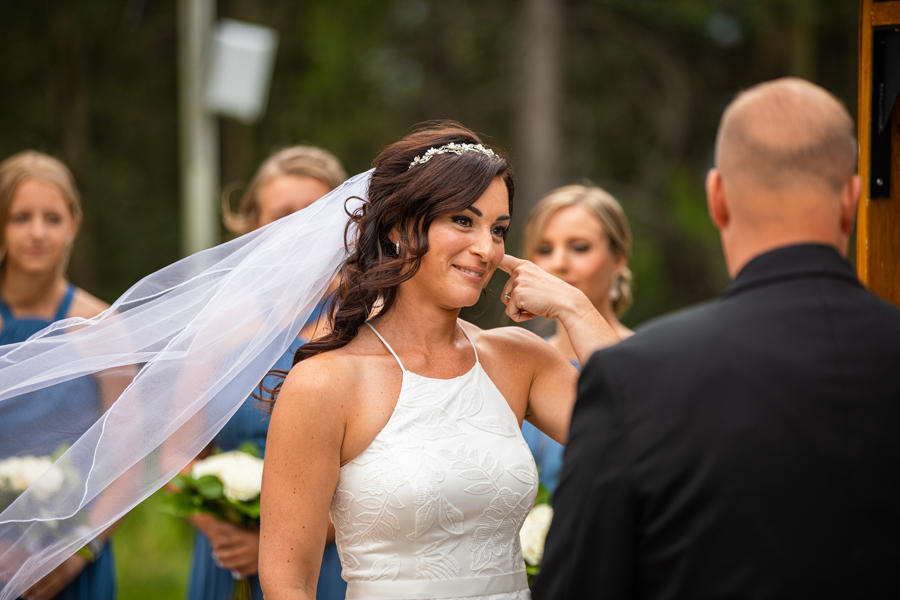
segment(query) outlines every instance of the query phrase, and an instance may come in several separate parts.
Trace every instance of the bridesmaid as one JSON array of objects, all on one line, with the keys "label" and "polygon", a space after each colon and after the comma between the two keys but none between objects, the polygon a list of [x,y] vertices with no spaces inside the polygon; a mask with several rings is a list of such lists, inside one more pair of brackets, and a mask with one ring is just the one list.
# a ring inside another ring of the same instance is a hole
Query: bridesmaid
[{"label": "bridesmaid", "polygon": [[[235,234],[243,234],[307,207],[346,180],[346,175],[339,161],[330,153],[314,147],[296,146],[276,152],[262,164],[243,193],[237,213],[233,213],[228,206],[228,189],[223,196],[223,220],[227,228]],[[254,600],[263,598],[258,578],[259,530],[246,530],[206,515],[198,515],[190,519],[199,532],[195,537],[188,600],[220,600],[231,596],[234,576],[251,577]],[[264,454],[269,418],[256,407],[256,401],[251,395],[210,444],[226,451],[233,450],[249,440]],[[341,567],[334,542],[334,528],[329,526],[328,543],[325,548],[318,586],[317,600],[344,600],[346,584],[341,578]],[[314,337],[321,328],[318,318],[323,310],[319,307],[302,331],[296,344],[292,346],[272,368],[290,370],[298,345]],[[210,447],[201,457],[209,454]]]},{"label": "bridesmaid", "polygon": [[[55,321],[73,317],[92,318],[107,308],[107,304],[69,282],[66,278],[67,263],[81,220],[80,196],[71,173],[65,165],[53,157],[34,151],[24,151],[6,159],[0,165],[0,345],[21,342]],[[110,528],[91,541],[82,553],[71,556],[24,594],[30,600],[113,600],[116,596],[115,564],[109,542]],[[43,411],[65,410],[62,396],[88,395],[100,398],[96,383],[89,377],[59,385],[55,396],[60,398],[59,404],[52,401],[27,406],[29,415],[18,415],[26,418],[40,419]],[[56,449],[46,447],[47,455]]]},{"label": "bridesmaid", "polygon": [[[634,334],[621,323],[618,318],[630,307],[632,300],[630,284],[632,276],[627,264],[631,249],[631,234],[628,222],[618,202],[604,190],[594,186],[570,185],[552,191],[539,202],[529,216],[524,228],[523,257],[582,291],[622,340]],[[521,430],[540,469],[541,482],[552,492],[556,489],[564,448],[525,421]],[[556,332],[546,340],[580,370],[580,365],[564,328],[557,321]]]}]

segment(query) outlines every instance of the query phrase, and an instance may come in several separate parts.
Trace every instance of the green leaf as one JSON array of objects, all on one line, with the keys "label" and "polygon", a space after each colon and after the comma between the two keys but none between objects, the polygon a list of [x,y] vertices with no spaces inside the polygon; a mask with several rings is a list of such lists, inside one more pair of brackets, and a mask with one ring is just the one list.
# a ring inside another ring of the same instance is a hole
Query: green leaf
[{"label": "green leaf", "polygon": [[197,490],[202,497],[209,500],[215,500],[223,497],[224,487],[221,481],[215,475],[206,475],[196,480]]},{"label": "green leaf", "polygon": [[6,489],[0,488],[0,513],[4,510],[15,501],[19,494],[11,489]]},{"label": "green leaf", "polygon": [[248,440],[238,446],[237,450],[258,458],[261,458],[261,453],[258,447],[253,442]]},{"label": "green leaf", "polygon": [[236,502],[232,503],[233,508],[243,515],[252,519],[260,519],[260,502],[258,498],[254,501],[246,502]]},{"label": "green leaf", "polygon": [[69,444],[61,444],[51,455],[51,460],[55,463],[69,448]]},{"label": "green leaf", "polygon": [[540,504],[551,504],[552,495],[548,488],[545,487],[542,482],[539,482],[538,491],[535,500],[534,505],[536,506]]},{"label": "green leaf", "polygon": [[179,474],[171,481],[171,485],[176,488],[179,492],[183,492],[189,490],[195,490],[196,488],[193,478],[187,475]]},{"label": "green leaf", "polygon": [[163,511],[171,515],[185,517],[195,514],[199,511],[195,500],[203,501],[197,496],[192,494],[174,493],[163,496],[160,500],[160,505]]}]

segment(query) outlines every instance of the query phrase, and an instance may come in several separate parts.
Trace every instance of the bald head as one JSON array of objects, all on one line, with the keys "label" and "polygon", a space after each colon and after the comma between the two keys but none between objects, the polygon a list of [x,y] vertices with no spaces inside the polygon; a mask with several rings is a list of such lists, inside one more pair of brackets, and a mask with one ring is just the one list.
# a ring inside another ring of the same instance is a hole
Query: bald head
[{"label": "bald head", "polygon": [[853,121],[842,103],[824,89],[800,79],[786,78],[757,85],[740,94],[728,107],[722,116],[716,142],[716,164],[724,180],[736,186],[772,192],[789,191],[798,187],[819,186],[837,193],[856,170],[857,148]]},{"label": "bald head", "polygon": [[730,274],[734,276],[752,258],[770,250],[788,245],[812,243],[831,245],[845,256],[853,226],[860,185],[859,177],[854,174],[857,151],[852,119],[839,101],[823,89],[799,79],[782,79],[755,86],[738,96],[728,107],[722,117],[716,143],[716,168],[709,171],[706,182],[707,200],[711,217],[719,231]]}]

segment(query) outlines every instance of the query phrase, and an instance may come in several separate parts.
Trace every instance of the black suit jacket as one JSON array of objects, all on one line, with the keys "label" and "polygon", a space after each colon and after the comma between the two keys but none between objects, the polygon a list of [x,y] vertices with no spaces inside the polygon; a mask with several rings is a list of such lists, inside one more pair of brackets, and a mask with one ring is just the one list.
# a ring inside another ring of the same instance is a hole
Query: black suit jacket
[{"label": "black suit jacket", "polygon": [[582,374],[542,569],[535,586],[534,599],[809,599],[900,598],[900,311],[865,290],[846,261],[830,246],[802,245],[778,249],[753,259],[738,275],[721,299],[651,324],[630,339],[593,355]]}]

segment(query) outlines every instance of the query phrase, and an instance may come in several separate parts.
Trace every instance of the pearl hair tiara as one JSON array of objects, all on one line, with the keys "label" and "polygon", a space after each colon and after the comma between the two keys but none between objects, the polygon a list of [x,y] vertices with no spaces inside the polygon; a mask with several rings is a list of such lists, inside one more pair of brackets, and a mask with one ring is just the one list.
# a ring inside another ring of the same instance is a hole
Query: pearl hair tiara
[{"label": "pearl hair tiara", "polygon": [[478,152],[491,157],[496,157],[494,151],[485,147],[481,144],[457,143],[449,143],[443,146],[430,148],[421,156],[417,156],[409,165],[408,170],[417,165],[426,163],[435,155],[450,153],[461,155],[467,152]]}]

